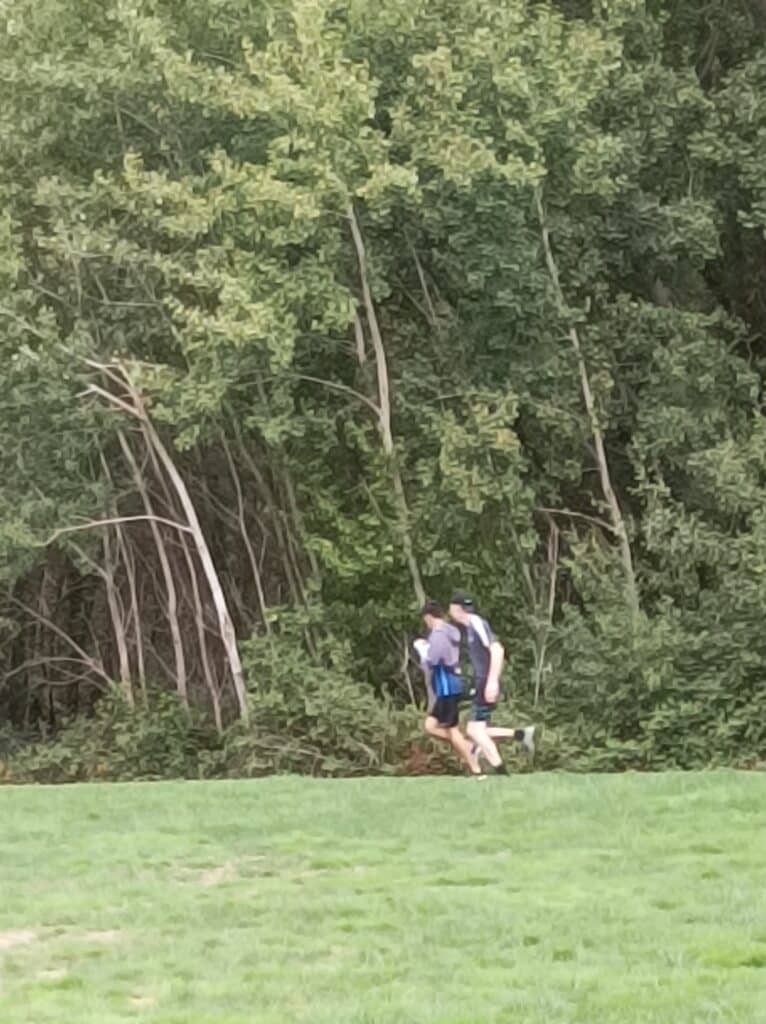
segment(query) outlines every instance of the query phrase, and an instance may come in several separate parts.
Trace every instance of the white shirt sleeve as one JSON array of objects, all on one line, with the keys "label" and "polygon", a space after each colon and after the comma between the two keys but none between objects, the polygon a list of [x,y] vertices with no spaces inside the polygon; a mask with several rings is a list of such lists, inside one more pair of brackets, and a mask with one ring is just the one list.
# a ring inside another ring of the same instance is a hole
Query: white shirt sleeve
[{"label": "white shirt sleeve", "polygon": [[478,637],[483,645],[488,649],[491,647],[492,639],[484,621],[479,615],[470,615],[470,623],[471,627]]}]

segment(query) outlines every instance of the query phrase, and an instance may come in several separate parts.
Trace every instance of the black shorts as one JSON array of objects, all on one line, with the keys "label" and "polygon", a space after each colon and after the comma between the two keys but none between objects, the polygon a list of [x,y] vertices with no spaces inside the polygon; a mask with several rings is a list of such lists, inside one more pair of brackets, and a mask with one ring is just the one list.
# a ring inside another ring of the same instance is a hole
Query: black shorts
[{"label": "black shorts", "polygon": [[457,726],[459,722],[459,712],[460,696],[445,697],[437,698],[433,708],[430,713],[437,721],[440,726],[447,728],[452,728]]}]

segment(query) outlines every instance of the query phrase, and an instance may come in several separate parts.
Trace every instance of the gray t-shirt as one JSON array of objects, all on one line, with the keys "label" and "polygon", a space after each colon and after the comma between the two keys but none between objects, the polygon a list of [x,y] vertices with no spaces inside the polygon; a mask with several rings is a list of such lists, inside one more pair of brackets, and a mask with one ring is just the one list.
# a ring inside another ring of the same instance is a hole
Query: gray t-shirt
[{"label": "gray t-shirt", "polygon": [[459,665],[460,653],[460,632],[456,627],[446,622],[441,622],[432,629],[428,638],[429,648],[428,646],[427,662],[428,666],[433,669],[440,665],[454,671]]}]

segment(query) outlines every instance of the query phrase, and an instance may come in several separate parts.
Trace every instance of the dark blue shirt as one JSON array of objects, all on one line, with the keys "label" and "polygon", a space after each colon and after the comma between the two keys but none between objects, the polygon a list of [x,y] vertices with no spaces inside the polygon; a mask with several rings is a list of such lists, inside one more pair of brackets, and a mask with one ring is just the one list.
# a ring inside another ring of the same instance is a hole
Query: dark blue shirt
[{"label": "dark blue shirt", "polygon": [[490,647],[496,638],[487,621],[477,614],[471,614],[467,629],[467,642],[469,655],[473,670],[473,681],[477,689],[482,689],[488,677],[491,661]]}]

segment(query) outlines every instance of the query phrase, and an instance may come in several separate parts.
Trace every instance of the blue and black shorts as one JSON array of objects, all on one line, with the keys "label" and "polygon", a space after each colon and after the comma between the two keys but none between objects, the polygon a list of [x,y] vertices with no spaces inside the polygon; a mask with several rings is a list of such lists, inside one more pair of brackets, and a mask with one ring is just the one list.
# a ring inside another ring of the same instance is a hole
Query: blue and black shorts
[{"label": "blue and black shorts", "polygon": [[497,703],[488,703],[485,698],[485,693],[486,679],[476,683],[471,710],[471,720],[474,721],[490,723],[493,711],[497,708]]},{"label": "blue and black shorts", "polygon": [[496,703],[490,704],[474,700],[471,709],[471,720],[474,721],[490,723],[492,714],[497,707]]}]

